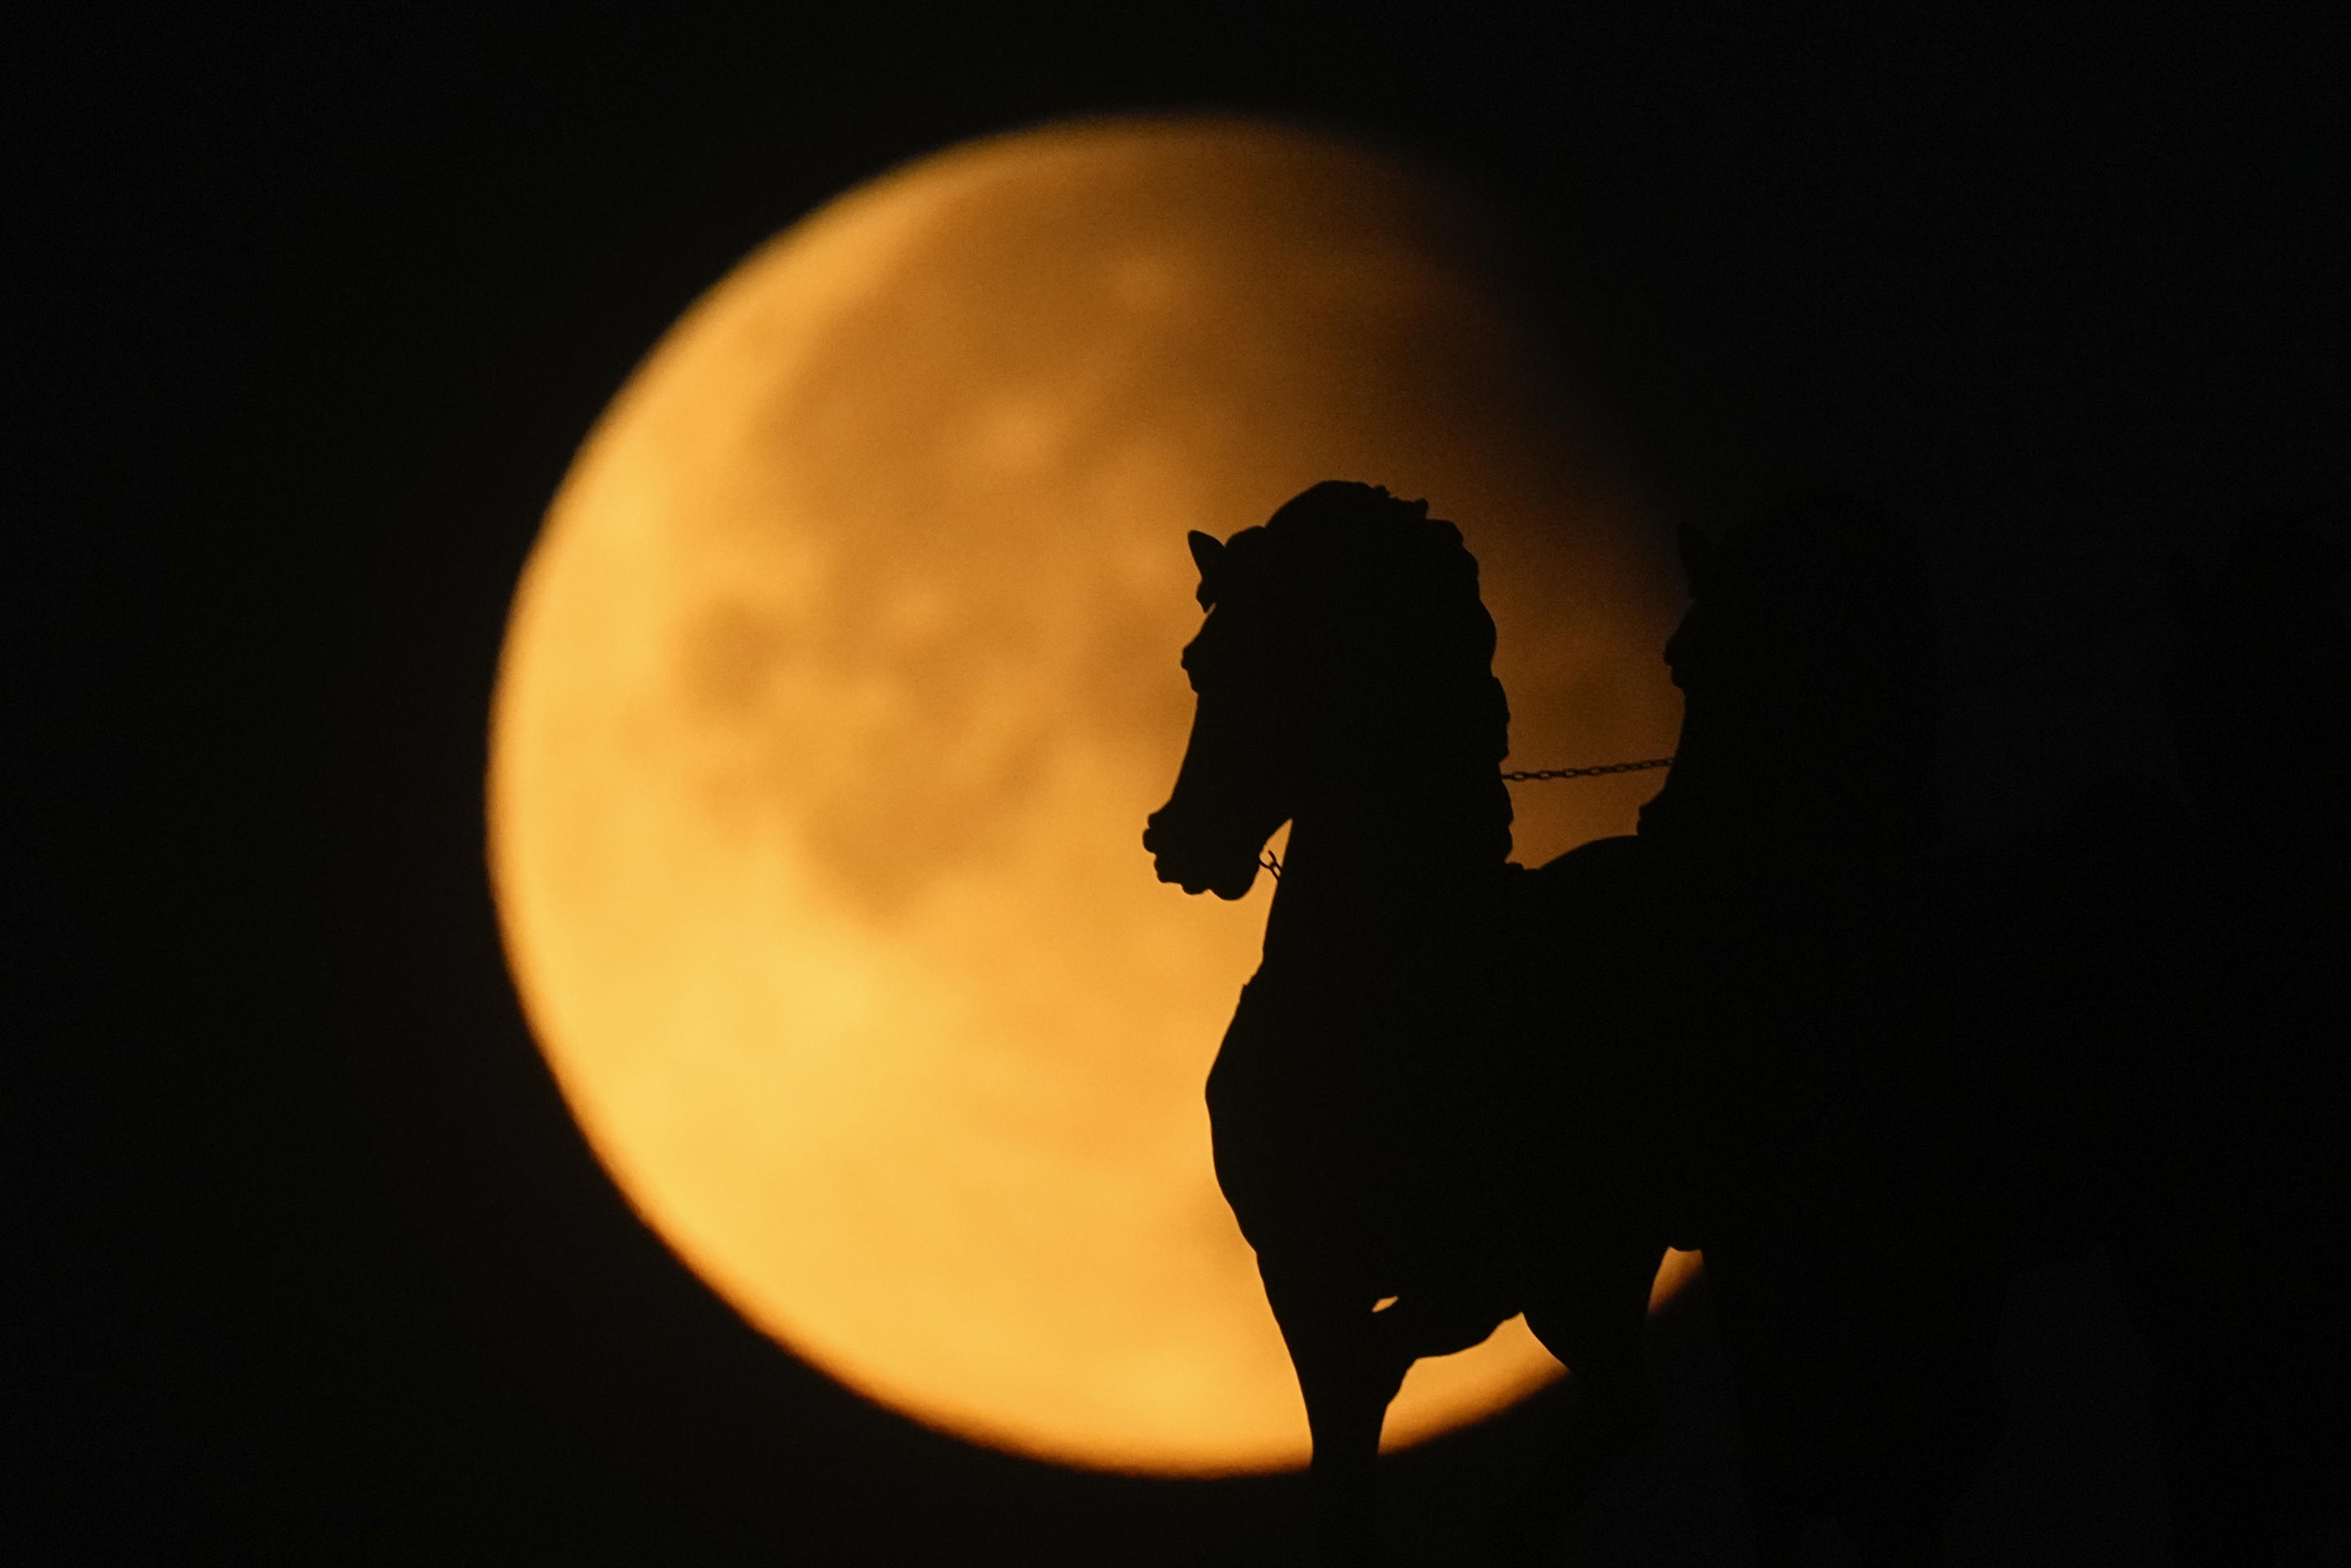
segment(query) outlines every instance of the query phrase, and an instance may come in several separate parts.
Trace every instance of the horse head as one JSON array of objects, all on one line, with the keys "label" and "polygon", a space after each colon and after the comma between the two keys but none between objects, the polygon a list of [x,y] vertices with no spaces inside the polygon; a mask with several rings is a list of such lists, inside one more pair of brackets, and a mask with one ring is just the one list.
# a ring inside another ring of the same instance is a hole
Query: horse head
[{"label": "horse head", "polygon": [[1452,524],[1427,517],[1426,502],[1401,502],[1376,486],[1333,481],[1313,486],[1279,509],[1268,522],[1220,542],[1198,531],[1188,536],[1207,621],[1182,657],[1198,702],[1189,741],[1170,800],[1149,819],[1144,840],[1162,881],[1237,900],[1253,885],[1266,841],[1301,811],[1386,796],[1447,770],[1483,771],[1506,854],[1510,804],[1496,770],[1507,746],[1507,706],[1490,672],[1495,630],[1477,594],[1476,566]]},{"label": "horse head", "polygon": [[1692,604],[1665,652],[1675,682],[1686,695],[1683,733],[1671,779],[1643,813],[1644,832],[1735,833],[1759,844],[1771,838],[1923,847],[1934,826],[1933,741],[1938,715],[1936,648],[1923,559],[1910,533],[1870,504],[1830,491],[1792,496],[1759,521],[1716,540],[1686,527],[1680,542]]},{"label": "horse head", "polygon": [[1293,706],[1290,666],[1263,528],[1245,529],[1228,543],[1194,530],[1187,540],[1201,578],[1196,594],[1208,619],[1183,653],[1181,663],[1198,701],[1189,738],[1171,800],[1149,818],[1143,841],[1162,881],[1179,883],[1188,894],[1210,890],[1228,901],[1243,896],[1254,883],[1265,844],[1291,813],[1296,775],[1296,734],[1286,722]]}]

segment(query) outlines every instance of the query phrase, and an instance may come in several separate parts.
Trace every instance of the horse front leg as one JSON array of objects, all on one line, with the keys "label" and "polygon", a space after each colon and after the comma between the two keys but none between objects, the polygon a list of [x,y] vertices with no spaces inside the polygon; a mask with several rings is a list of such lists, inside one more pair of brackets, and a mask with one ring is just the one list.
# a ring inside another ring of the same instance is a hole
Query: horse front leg
[{"label": "horse front leg", "polygon": [[1378,1506],[1376,1464],[1384,1416],[1413,1359],[1380,1331],[1373,1296],[1328,1272],[1291,1260],[1259,1258],[1267,1296],[1289,1351],[1307,1409],[1311,1437],[1311,1479],[1316,1506],[1318,1562],[1325,1568],[1360,1568],[1377,1560]]}]

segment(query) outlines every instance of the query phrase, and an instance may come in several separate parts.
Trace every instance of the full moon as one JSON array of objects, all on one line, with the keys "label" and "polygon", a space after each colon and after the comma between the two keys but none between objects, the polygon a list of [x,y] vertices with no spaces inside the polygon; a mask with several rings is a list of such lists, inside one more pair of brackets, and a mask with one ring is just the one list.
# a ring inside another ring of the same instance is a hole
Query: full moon
[{"label": "full moon", "polygon": [[[1518,768],[1661,755],[1678,714],[1657,654],[1680,601],[1630,494],[1515,314],[1476,211],[1437,179],[1346,143],[1249,120],[1176,118],[1063,125],[968,144],[896,171],[828,204],[758,251],[685,312],[590,434],[552,505],[516,597],[493,709],[487,845],[506,942],[528,1018],[586,1137],[641,1216],[747,1320],[846,1385],[936,1429],[1066,1465],[1194,1476],[1287,1467],[1305,1459],[1304,1410],[1253,1264],[1213,1178],[1202,1084],[1259,943],[1269,888],[1228,906],[1157,883],[1138,834],[1175,779],[1192,706],[1176,656],[1198,624],[1186,531],[1229,535],[1325,477],[1380,483],[1463,528],[1499,624]],[[1474,1350],[1416,1367],[1388,1421],[1391,1448],[1489,1414],[1559,1374],[1516,1322]],[[1630,823],[1656,775],[1520,789],[1518,857],[1531,862]]]}]

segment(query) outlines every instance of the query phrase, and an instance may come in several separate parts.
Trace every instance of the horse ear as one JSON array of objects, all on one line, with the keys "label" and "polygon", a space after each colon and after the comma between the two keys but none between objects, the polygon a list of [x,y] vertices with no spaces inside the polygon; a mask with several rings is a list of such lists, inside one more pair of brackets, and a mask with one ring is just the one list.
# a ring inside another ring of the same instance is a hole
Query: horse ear
[{"label": "horse ear", "polygon": [[1187,546],[1201,577],[1196,595],[1204,610],[1212,607],[1217,598],[1217,581],[1226,552],[1226,546],[1212,536],[1197,530],[1187,533]]},{"label": "horse ear", "polygon": [[1685,523],[1677,529],[1677,546],[1688,591],[1694,598],[1712,573],[1718,547],[1710,538],[1693,525]]}]

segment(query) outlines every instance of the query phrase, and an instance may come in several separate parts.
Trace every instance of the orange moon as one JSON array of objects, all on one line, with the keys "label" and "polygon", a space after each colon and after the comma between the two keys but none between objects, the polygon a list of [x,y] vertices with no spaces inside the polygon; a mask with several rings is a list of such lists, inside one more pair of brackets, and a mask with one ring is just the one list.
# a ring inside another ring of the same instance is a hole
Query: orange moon
[{"label": "orange moon", "polygon": [[[1482,564],[1523,767],[1655,755],[1670,747],[1677,710],[1657,659],[1679,592],[1487,270],[1477,215],[1435,180],[1351,145],[1245,120],[1176,119],[1068,124],[968,144],[896,171],[830,204],[754,254],[682,317],[609,406],[554,500],[516,597],[494,705],[488,795],[490,866],[513,971],[536,1034],[587,1137],[641,1216],[746,1319],[845,1384],[931,1427],[1054,1462],[1140,1472],[1213,1475],[1302,1463],[1304,1412],[1253,1264],[1212,1176],[1202,1085],[1239,988],[1255,966],[1268,889],[1230,906],[1158,884],[1138,834],[1173,781],[1191,709],[1176,654],[1198,624],[1186,531],[1231,534],[1323,477],[1376,481],[1459,522]],[[1517,1322],[1478,1349],[1415,1368],[1387,1425],[1392,1448],[1489,1413],[1558,1374]],[[1521,790],[1520,859],[1626,827],[1655,776]]]}]

